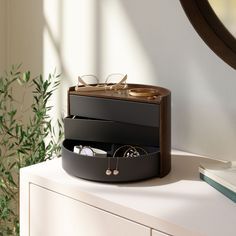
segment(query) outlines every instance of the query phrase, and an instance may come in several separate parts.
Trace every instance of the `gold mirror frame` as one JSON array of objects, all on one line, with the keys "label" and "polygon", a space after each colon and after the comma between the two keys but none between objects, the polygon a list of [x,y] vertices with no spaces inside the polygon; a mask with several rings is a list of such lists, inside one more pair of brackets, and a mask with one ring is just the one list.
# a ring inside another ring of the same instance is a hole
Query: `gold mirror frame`
[{"label": "gold mirror frame", "polygon": [[236,39],[227,29],[219,19],[215,13],[211,6],[207,0],[180,0],[182,6],[185,12],[191,23],[197,32],[200,36],[211,49],[223,60],[232,67],[236,70]]}]

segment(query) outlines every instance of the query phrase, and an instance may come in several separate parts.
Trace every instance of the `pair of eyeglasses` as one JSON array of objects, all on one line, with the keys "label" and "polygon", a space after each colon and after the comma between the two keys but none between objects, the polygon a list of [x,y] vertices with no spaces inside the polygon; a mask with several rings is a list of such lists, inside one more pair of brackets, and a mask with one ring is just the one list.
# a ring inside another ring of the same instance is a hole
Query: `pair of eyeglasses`
[{"label": "pair of eyeglasses", "polygon": [[84,146],[80,145],[78,146],[74,146],[74,153],[76,153],[80,155],[87,156],[92,156],[105,157],[107,156],[107,152],[103,150],[99,149],[89,146]]},{"label": "pair of eyeglasses", "polygon": [[97,76],[93,75],[87,75],[79,76],[78,79],[78,86],[75,87],[75,91],[88,92],[110,90],[121,90],[127,88],[127,82],[126,84],[127,78],[127,73],[126,75],[122,74],[115,74],[115,73],[107,76],[105,82],[103,83],[99,83],[99,80]]}]

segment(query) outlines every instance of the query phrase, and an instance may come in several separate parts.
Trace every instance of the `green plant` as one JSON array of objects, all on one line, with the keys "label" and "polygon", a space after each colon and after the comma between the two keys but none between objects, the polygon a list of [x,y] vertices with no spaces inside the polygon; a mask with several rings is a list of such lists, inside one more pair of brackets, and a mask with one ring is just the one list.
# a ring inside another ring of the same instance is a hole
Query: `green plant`
[{"label": "green plant", "polygon": [[54,91],[59,87],[59,76],[54,73],[49,75],[46,81],[41,75],[31,79],[30,71],[21,72],[20,66],[12,66],[9,72],[6,72],[4,76],[0,77],[0,236],[11,235],[19,235],[19,170],[20,168],[44,161],[60,155],[60,143],[63,135],[61,122],[58,119],[55,123],[49,115],[52,106],[49,105],[50,99]]}]

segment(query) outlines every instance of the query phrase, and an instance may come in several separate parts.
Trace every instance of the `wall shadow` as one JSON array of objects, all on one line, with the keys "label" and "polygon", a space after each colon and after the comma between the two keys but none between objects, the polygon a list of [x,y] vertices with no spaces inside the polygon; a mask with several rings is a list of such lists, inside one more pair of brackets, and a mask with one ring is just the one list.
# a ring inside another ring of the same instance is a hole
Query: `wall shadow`
[{"label": "wall shadow", "polygon": [[[138,40],[150,59],[154,73],[153,84],[157,84],[169,88],[172,92],[172,143],[175,148],[204,155],[213,156],[220,159],[229,159],[234,160],[235,147],[234,142],[236,135],[236,129],[235,120],[236,116],[235,105],[235,99],[236,75],[234,70],[223,62],[213,53],[197,34],[188,20],[181,6],[179,1],[161,1],[149,0],[151,1],[119,0],[136,34]],[[227,141],[223,138],[226,136],[230,137]],[[219,119],[215,119],[216,115]]]}]

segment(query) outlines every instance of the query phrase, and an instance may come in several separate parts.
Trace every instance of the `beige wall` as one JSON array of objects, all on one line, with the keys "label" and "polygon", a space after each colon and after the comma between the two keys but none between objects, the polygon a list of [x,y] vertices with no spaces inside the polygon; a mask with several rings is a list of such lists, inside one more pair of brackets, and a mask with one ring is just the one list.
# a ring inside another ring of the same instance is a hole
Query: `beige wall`
[{"label": "beige wall", "polygon": [[128,73],[129,82],[146,83],[168,87],[172,92],[172,147],[221,159],[236,159],[236,72],[215,55],[198,36],[189,22],[178,0],[55,0],[20,0],[12,0],[9,9],[11,20],[9,24],[10,44],[9,63],[23,62],[26,67],[30,68],[36,73],[42,71],[45,75],[56,67],[64,73],[61,90],[54,102],[59,107],[58,114],[65,113],[66,109],[66,91],[68,86],[75,85],[79,74],[96,73],[103,79],[107,74],[114,72]]},{"label": "beige wall", "polygon": [[6,54],[6,46],[7,48],[6,40],[6,36],[7,30],[6,23],[7,13],[6,15],[7,9],[6,4],[6,0],[0,0],[0,73],[3,74],[1,73],[5,70],[6,64],[6,59],[7,61]]},{"label": "beige wall", "polygon": [[33,0],[35,1],[27,0],[23,0],[19,1],[15,0],[11,0],[7,2],[8,6],[8,41],[9,45],[8,54],[8,64],[15,64],[22,63],[25,69],[29,69],[34,73],[41,73],[43,69],[42,63],[43,41],[43,37],[42,35],[44,22],[43,21],[43,1],[39,0]]}]

